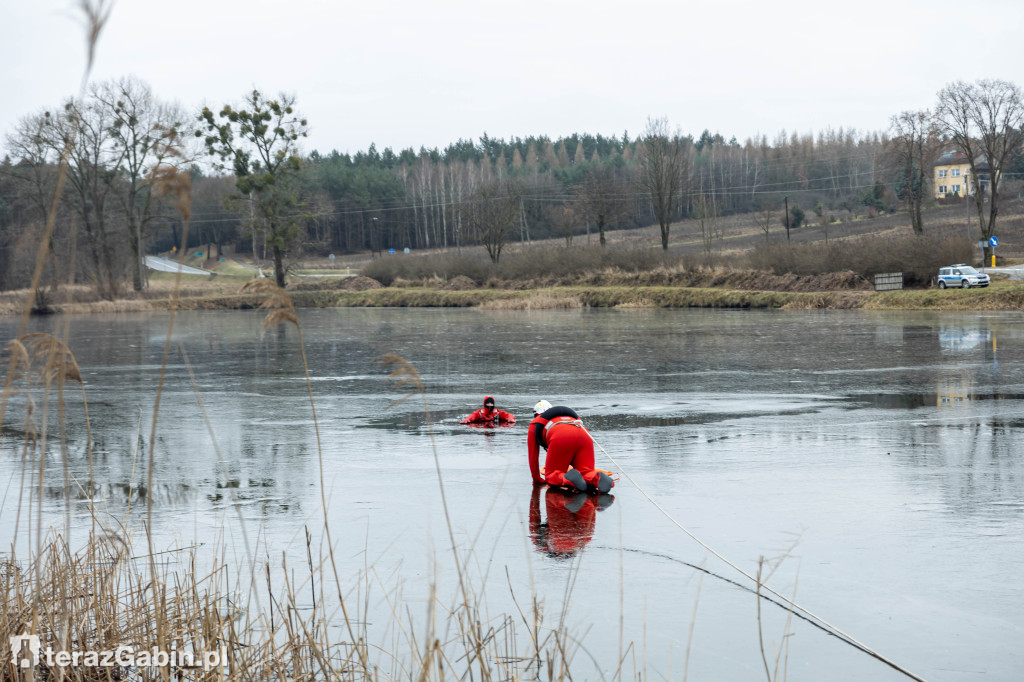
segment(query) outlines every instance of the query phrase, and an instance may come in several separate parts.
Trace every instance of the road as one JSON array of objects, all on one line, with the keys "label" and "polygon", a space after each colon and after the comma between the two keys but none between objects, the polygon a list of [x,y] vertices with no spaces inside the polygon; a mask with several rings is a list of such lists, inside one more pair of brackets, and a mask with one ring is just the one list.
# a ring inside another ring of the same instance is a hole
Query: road
[{"label": "road", "polygon": [[982,271],[990,274],[994,273],[1005,274],[1012,280],[1024,280],[1024,265],[1012,266],[1014,267],[983,268]]},{"label": "road", "polygon": [[163,272],[176,272],[180,269],[182,274],[189,274],[212,275],[217,274],[210,271],[197,268],[185,265],[180,265],[175,262],[162,257],[152,256],[145,256],[145,262],[148,267],[155,270]]}]

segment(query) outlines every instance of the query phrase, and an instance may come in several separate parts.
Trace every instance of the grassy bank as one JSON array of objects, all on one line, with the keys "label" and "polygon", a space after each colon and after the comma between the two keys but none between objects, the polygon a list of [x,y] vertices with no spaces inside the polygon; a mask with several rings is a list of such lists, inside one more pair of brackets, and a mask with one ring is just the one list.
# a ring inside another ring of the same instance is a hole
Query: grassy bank
[{"label": "grassy bank", "polygon": [[[455,292],[432,289],[384,289],[360,292],[301,292],[294,297],[297,307],[476,307],[493,310],[518,310],[592,307],[713,308],[744,309],[841,309],[970,311],[975,310],[1024,310],[1024,291],[957,292],[910,291],[878,293],[856,292],[771,292],[657,287],[641,288],[609,287],[566,287],[547,290],[513,291],[480,290]],[[171,299],[153,299],[54,305],[55,311],[75,314],[153,312],[170,310]],[[250,295],[213,295],[178,299],[177,309],[182,310],[217,310],[256,309],[261,299]]]},{"label": "grassy bank", "polygon": [[515,291],[482,289],[456,292],[433,289],[380,289],[336,294],[333,305],[371,307],[481,307],[491,309],[514,309],[588,307],[726,308],[739,309],[832,309],[947,310],[954,311],[977,310],[1024,310],[1024,284],[1007,284],[981,290],[909,290],[888,292],[852,291],[790,292],[678,287],[556,287],[545,289]]},{"label": "grassy bank", "polygon": [[882,292],[871,295],[865,302],[863,307],[868,309],[973,311],[1004,310],[1024,310],[1024,282],[998,282],[989,288],[972,290],[943,290],[935,289]]},{"label": "grassy bank", "polygon": [[[292,295],[297,307],[475,307],[493,310],[518,310],[592,307],[711,308],[744,309],[836,309],[976,311],[990,310],[1024,310],[1024,284],[1008,283],[981,290],[909,290],[886,292],[840,290],[813,292],[792,292],[680,287],[573,286],[522,290],[479,289],[455,291],[426,287],[383,288],[360,291],[297,291]],[[77,314],[162,311],[171,309],[171,298],[55,304],[55,311]],[[178,300],[178,310],[210,310],[255,309],[262,303],[259,296],[241,293],[214,293],[209,295],[185,296]]]}]

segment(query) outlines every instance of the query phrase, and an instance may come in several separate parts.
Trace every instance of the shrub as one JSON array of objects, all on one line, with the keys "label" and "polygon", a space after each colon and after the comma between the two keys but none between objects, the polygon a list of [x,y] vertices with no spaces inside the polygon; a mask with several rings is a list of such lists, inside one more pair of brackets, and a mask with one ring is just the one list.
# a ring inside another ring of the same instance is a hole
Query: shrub
[{"label": "shrub", "polygon": [[360,274],[379,281],[386,286],[390,286],[400,279],[412,282],[420,282],[433,279],[447,281],[459,275],[466,276],[478,283],[484,282],[492,273],[492,265],[484,255],[457,254],[441,254],[422,256],[407,256],[403,254],[383,257],[372,261],[362,269]]},{"label": "shrub", "polygon": [[791,226],[794,229],[800,227],[805,218],[805,212],[798,205],[794,205],[791,210],[791,217],[792,215]]},{"label": "shrub", "polygon": [[417,257],[393,256],[376,259],[362,269],[361,274],[374,279],[389,287],[400,281],[412,283],[426,283],[432,280],[449,281],[458,276],[468,277],[478,284],[530,280],[540,283],[568,283],[586,274],[609,269],[637,273],[661,268],[684,267],[688,259],[678,254],[667,254],[661,250],[648,248],[616,248],[595,246],[580,248],[542,246],[507,253],[498,264],[493,264],[484,255],[444,254]]},{"label": "shrub", "polygon": [[850,270],[868,279],[881,272],[903,272],[905,286],[928,286],[940,267],[953,263],[970,261],[973,246],[958,228],[920,236],[909,234],[890,236],[872,235],[833,241],[827,245],[819,242],[804,244],[778,243],[760,246],[747,257],[749,267],[781,274],[809,275]]}]

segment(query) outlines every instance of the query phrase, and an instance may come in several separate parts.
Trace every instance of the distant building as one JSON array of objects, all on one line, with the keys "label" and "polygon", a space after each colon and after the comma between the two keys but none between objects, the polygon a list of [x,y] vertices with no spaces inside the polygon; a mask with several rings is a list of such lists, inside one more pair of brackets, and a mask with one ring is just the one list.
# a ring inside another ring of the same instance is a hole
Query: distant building
[{"label": "distant building", "polygon": [[951,151],[942,154],[936,162],[934,169],[934,179],[935,197],[939,199],[957,197],[974,196],[980,184],[982,194],[986,193],[990,181],[989,166],[984,156],[977,165],[978,175],[977,183],[971,176],[970,164],[967,155],[960,151]]}]

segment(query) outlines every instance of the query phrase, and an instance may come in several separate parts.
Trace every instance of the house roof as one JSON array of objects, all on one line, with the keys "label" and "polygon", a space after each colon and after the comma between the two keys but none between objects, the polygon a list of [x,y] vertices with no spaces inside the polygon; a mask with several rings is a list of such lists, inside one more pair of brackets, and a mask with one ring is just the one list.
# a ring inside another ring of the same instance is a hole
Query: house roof
[{"label": "house roof", "polygon": [[[948,166],[969,164],[968,156],[964,152],[957,150],[944,152],[937,160],[935,166]],[[988,166],[987,159],[982,155],[978,160],[977,168],[979,171],[988,170]]]},{"label": "house roof", "polygon": [[968,163],[967,155],[960,151],[947,151],[938,158],[935,165],[939,166],[948,165],[958,165]]}]

